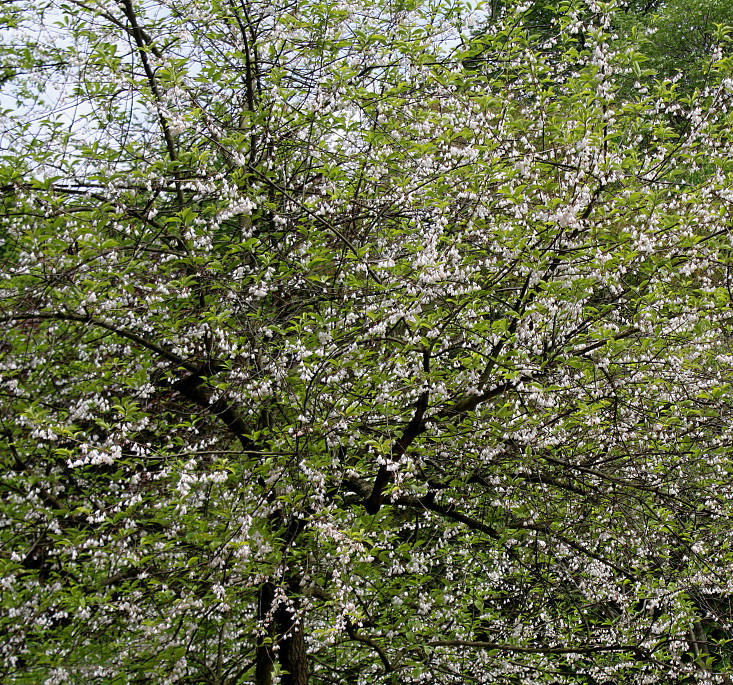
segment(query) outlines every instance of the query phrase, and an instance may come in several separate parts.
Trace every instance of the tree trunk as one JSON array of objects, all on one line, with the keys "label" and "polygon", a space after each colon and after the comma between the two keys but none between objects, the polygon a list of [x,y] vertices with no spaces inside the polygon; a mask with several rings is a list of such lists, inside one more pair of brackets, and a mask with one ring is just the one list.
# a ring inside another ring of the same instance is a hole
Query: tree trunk
[{"label": "tree trunk", "polygon": [[279,646],[278,659],[281,667],[284,672],[281,678],[281,685],[308,685],[308,664],[304,635],[301,623],[295,623],[296,619],[286,605],[282,604],[275,610],[275,621],[277,629]]},{"label": "tree trunk", "polygon": [[[272,628],[268,625],[266,634],[259,638],[256,650],[255,685],[272,685],[273,681],[272,675],[274,662],[274,658],[271,640],[274,636]],[[271,583],[267,582],[260,587],[258,599],[258,617],[262,622],[266,621],[268,614],[271,610],[274,599],[274,587]]]},{"label": "tree trunk", "polygon": [[280,681],[281,685],[308,685],[308,663],[304,635],[301,624],[296,622],[296,618],[289,607],[282,602],[273,610],[276,594],[276,586],[270,582],[265,582],[260,589],[258,604],[258,616],[264,622],[270,617],[272,623],[268,628],[268,634],[261,638],[257,646],[255,680],[256,685],[273,685],[273,667],[276,658],[282,673]]}]

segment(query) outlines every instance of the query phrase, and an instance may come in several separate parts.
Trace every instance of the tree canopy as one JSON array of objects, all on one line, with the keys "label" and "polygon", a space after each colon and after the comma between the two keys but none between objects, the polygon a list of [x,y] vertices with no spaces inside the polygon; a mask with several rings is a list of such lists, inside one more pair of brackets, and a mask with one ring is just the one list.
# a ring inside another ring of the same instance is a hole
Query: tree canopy
[{"label": "tree canopy", "polygon": [[609,3],[569,0],[546,10],[538,33],[531,3],[485,9],[453,0],[377,2],[202,0],[19,0],[4,6],[0,251],[0,405],[0,654],[6,683],[169,683],[281,685],[462,683],[513,684],[730,683],[733,615],[733,423],[731,66],[723,27],[700,59],[707,77],[686,87],[662,77]]}]

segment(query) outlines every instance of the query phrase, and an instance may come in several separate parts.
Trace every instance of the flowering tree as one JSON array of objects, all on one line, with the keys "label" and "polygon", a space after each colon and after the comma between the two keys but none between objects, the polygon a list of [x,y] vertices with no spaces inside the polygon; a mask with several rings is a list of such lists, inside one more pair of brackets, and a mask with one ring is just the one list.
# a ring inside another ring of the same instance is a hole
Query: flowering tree
[{"label": "flowering tree", "polygon": [[477,41],[470,26],[484,15],[460,3],[369,3],[164,0],[53,0],[9,13],[5,52],[18,57],[3,92],[18,105],[3,115],[0,318],[6,331],[0,346],[3,474],[0,505],[3,665],[9,683],[448,683],[729,683],[733,546],[731,264],[730,62],[710,56],[715,87],[678,97],[675,85],[650,79],[639,51],[615,48],[611,8],[592,2],[564,2],[539,40],[517,6],[497,13]]}]

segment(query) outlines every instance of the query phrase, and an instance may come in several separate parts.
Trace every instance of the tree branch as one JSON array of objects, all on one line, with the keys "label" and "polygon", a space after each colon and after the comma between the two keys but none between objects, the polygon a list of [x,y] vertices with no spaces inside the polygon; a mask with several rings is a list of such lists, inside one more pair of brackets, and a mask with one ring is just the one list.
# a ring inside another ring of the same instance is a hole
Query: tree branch
[{"label": "tree branch", "polygon": [[376,642],[369,638],[361,635],[356,632],[350,620],[347,619],[346,624],[346,632],[351,639],[371,647],[377,654],[384,665],[385,673],[391,673],[395,670],[385,652]]},{"label": "tree branch", "polygon": [[[403,455],[413,442],[426,428],[424,417],[429,401],[429,390],[425,390],[420,396],[416,404],[415,412],[400,438],[393,445],[390,456],[394,460],[398,459]],[[364,505],[368,513],[373,514],[378,512],[383,501],[385,488],[393,477],[386,464],[382,464],[375,479],[372,490]],[[423,351],[423,369],[427,374],[429,371],[429,352]]]},{"label": "tree branch", "polygon": [[649,658],[650,654],[649,650],[633,645],[593,645],[574,647],[562,647],[540,646],[535,647],[478,641],[444,640],[433,640],[424,644],[433,647],[441,646],[452,647],[468,647],[514,653],[539,654],[587,654],[607,652],[630,652],[641,658]]},{"label": "tree branch", "polygon": [[173,388],[183,396],[222,421],[237,438],[245,450],[254,451],[256,446],[247,436],[248,428],[231,403],[224,398],[220,398],[211,403],[211,393],[206,391],[202,386],[206,377],[214,375],[224,368],[224,364],[219,360],[211,360],[202,365],[192,363],[161,346],[131,331],[119,328],[88,315],[68,313],[37,313],[12,315],[0,317],[0,323],[24,320],[48,320],[73,321],[102,328],[131,341],[157,354],[162,358],[190,372],[191,374],[173,383]]}]

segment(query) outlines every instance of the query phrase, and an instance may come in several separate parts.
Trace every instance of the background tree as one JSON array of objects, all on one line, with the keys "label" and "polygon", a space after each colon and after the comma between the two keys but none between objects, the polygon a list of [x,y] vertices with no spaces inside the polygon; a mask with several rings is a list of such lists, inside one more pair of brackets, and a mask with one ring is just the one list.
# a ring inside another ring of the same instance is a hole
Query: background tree
[{"label": "background tree", "polygon": [[733,4],[725,0],[717,0],[703,4],[686,0],[666,0],[662,2],[633,5],[621,17],[620,25],[625,33],[636,31],[633,40],[641,40],[640,49],[649,59],[645,66],[653,68],[659,78],[678,80],[680,88],[689,93],[716,82],[711,67],[717,57],[730,56],[729,40],[721,40],[720,28],[733,26]]},{"label": "background tree", "polygon": [[[724,61],[709,67],[721,84],[685,103],[665,81],[630,95],[621,85],[642,67],[638,52],[615,48],[607,8],[571,2],[558,11],[556,50],[540,48],[516,7],[491,26],[480,48],[500,69],[469,71],[471,11],[460,4],[259,3],[119,0],[24,7],[26,27],[51,53],[53,69],[29,68],[4,87],[19,103],[6,120],[15,136],[3,162],[2,369],[2,656],[7,682],[186,683],[711,683],[729,678],[731,529],[730,102]],[[26,33],[17,31],[7,41],[27,45]],[[688,125],[670,128],[670,110]]]}]

